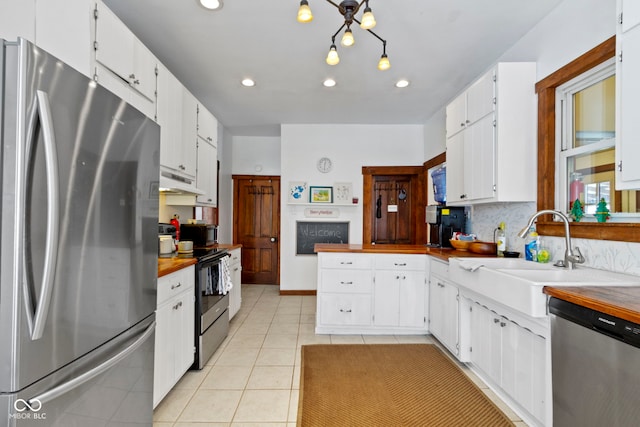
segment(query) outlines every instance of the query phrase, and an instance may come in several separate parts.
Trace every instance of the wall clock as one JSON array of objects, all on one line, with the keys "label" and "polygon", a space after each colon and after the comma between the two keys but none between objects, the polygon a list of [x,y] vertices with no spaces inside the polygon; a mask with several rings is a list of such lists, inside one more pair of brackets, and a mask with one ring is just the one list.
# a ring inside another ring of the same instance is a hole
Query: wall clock
[{"label": "wall clock", "polygon": [[332,168],[332,160],[327,157],[323,157],[318,160],[317,165],[317,169],[322,173],[328,173]]}]

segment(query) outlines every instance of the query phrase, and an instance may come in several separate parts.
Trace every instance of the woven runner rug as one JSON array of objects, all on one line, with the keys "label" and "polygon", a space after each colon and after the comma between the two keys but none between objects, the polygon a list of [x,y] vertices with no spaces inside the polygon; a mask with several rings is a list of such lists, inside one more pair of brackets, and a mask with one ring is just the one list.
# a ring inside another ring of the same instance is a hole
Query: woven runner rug
[{"label": "woven runner rug", "polygon": [[493,427],[514,425],[453,362],[434,345],[426,344],[400,344],[392,345],[302,345],[302,365],[297,427],[331,426],[388,426],[482,426]]}]

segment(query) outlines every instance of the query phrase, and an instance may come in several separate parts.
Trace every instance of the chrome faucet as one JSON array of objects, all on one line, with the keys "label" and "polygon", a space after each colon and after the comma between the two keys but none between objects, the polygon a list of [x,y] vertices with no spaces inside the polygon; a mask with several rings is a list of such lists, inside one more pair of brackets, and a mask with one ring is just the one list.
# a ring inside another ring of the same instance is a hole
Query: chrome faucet
[{"label": "chrome faucet", "polygon": [[565,245],[566,245],[564,257],[564,261],[560,260],[555,265],[561,267],[567,267],[572,270],[576,264],[581,264],[585,262],[585,260],[578,247],[572,248],[569,225],[569,219],[565,214],[559,211],[551,210],[542,210],[532,215],[527,226],[520,231],[519,236],[524,239],[534,222],[540,215],[551,214],[559,217],[564,221],[565,235]]}]

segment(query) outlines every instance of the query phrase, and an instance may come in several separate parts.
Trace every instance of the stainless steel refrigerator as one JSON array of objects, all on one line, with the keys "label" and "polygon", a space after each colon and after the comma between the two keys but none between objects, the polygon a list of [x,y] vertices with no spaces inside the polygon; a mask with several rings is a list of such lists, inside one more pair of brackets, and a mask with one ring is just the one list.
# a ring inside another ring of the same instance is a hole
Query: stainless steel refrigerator
[{"label": "stainless steel refrigerator", "polygon": [[0,426],[81,426],[152,425],[153,360],[157,270],[157,235],[160,126],[118,97],[29,42],[20,39],[16,42],[3,41],[0,63],[1,198],[0,225]]}]

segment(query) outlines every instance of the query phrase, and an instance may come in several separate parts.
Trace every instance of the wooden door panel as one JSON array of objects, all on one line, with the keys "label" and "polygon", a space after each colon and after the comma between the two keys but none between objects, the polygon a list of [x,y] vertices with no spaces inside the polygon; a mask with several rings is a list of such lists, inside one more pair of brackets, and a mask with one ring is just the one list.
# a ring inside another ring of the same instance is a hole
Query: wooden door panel
[{"label": "wooden door panel", "polygon": [[279,177],[251,176],[234,176],[234,243],[239,243],[243,245],[242,258],[242,283],[279,284],[279,262],[280,182]]},{"label": "wooden door panel", "polygon": [[[374,196],[372,216],[373,230],[373,240],[378,244],[409,244],[413,242],[412,207],[412,180],[410,176],[374,176],[374,187],[373,196]],[[389,205],[397,206],[397,211],[389,212]]]}]

